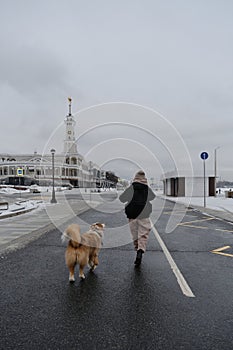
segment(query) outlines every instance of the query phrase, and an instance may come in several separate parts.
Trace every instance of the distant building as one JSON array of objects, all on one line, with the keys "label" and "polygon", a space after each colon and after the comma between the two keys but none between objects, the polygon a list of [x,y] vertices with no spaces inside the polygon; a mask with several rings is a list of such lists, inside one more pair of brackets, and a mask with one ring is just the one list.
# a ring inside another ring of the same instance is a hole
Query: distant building
[{"label": "distant building", "polygon": [[[89,187],[93,188],[108,187],[115,187],[118,180],[117,176],[111,172],[102,169],[96,164],[90,161],[89,162],[85,161],[84,157],[78,152],[75,135],[75,120],[71,112],[71,104],[72,100],[69,97],[69,112],[65,119],[65,135],[63,153],[59,154],[55,153],[54,170],[55,184],[60,186],[70,184],[76,187]],[[0,154],[0,184],[21,185],[29,185],[33,184],[48,185],[52,183],[52,163],[51,154],[39,154],[35,152],[32,154]]]},{"label": "distant building", "polygon": [[[203,175],[197,174],[191,174],[193,175],[187,174],[185,171],[181,172],[174,171],[166,173],[162,176],[163,186],[163,191],[166,196],[181,197],[189,196],[196,197],[200,197],[204,195],[204,179]],[[205,186],[206,196],[215,196],[215,176],[206,175]]]}]

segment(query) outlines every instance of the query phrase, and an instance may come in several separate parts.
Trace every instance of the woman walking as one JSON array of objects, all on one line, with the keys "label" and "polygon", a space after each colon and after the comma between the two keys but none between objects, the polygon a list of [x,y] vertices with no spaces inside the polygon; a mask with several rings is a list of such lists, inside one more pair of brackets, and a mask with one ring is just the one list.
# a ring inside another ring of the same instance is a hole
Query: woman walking
[{"label": "woman walking", "polygon": [[142,255],[146,250],[146,248],[150,230],[151,230],[151,225],[149,217],[152,211],[152,206],[150,202],[155,198],[155,195],[149,186],[145,175],[144,171],[141,170],[136,173],[131,185],[121,194],[119,198],[121,202],[126,203],[125,210],[126,215],[129,220],[129,224],[131,233],[133,240],[135,249],[137,252],[135,263],[136,267],[137,266],[141,265]]}]

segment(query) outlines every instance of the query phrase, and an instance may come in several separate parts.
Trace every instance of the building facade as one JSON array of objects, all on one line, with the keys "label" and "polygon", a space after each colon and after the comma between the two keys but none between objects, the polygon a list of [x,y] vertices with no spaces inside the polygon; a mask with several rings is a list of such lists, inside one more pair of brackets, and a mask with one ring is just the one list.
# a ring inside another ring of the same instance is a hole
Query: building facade
[{"label": "building facade", "polygon": [[[96,188],[104,187],[105,188],[115,187],[118,179],[116,175],[109,171],[102,169],[96,164],[90,161],[88,163],[78,151],[75,135],[75,125],[76,123],[71,111],[71,105],[72,101],[69,97],[69,112],[65,119],[65,135],[63,147],[63,153],[54,155],[54,177],[56,185],[61,186],[71,185],[75,187]],[[29,185],[33,184],[44,185],[50,185],[52,182],[52,154],[39,154],[35,152],[32,154],[13,154],[0,154],[0,184],[17,185]]]},{"label": "building facade", "polygon": [[206,175],[204,182],[204,176],[197,174],[187,174],[185,171],[177,173],[177,171],[172,171],[174,172],[165,173],[162,178],[163,182],[163,191],[164,195],[168,196],[179,197],[200,197],[204,195],[204,183],[205,185],[205,192],[206,196],[215,196],[215,176]]}]

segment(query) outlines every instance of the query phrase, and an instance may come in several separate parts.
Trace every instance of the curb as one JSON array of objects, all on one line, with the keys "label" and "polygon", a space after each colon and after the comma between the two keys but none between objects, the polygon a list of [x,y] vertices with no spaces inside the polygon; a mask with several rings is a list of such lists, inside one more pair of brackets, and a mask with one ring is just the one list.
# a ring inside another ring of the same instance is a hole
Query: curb
[{"label": "curb", "polygon": [[197,206],[189,205],[188,208],[192,209],[205,215],[211,216],[219,220],[221,220],[227,222],[231,224],[233,224],[233,214],[226,210],[224,211],[220,211],[208,208],[201,207]]},{"label": "curb", "polygon": [[13,211],[10,213],[0,215],[0,220],[16,216],[24,214],[32,211],[36,209],[38,209],[39,205],[40,204],[44,202],[40,200],[38,200],[33,202],[34,207],[28,208],[30,209],[24,209],[17,211]]},{"label": "curb", "polygon": [[0,220],[16,216],[24,214],[32,211],[38,208],[39,207],[35,207],[33,208],[32,208],[20,211],[14,213],[14,212],[3,215],[0,215]]},{"label": "curb", "polygon": [[169,201],[169,202],[181,205],[183,205],[185,208],[194,210],[205,215],[209,215],[219,220],[221,220],[231,224],[233,224],[233,213],[230,212],[225,209],[223,210],[225,211],[220,211],[213,209],[195,205],[174,201],[172,199],[161,196],[158,196],[158,198]]}]

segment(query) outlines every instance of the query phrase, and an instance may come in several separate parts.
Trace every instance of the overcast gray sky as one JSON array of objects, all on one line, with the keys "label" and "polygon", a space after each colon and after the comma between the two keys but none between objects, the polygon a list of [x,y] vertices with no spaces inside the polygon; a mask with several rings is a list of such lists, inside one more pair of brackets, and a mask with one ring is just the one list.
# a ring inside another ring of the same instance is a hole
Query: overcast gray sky
[{"label": "overcast gray sky", "polygon": [[[172,157],[175,164],[189,152],[194,168],[203,169],[199,155],[203,151],[209,152],[208,169],[213,172],[213,154],[216,147],[220,146],[217,152],[219,174],[222,178],[233,180],[231,155],[233,148],[233,23],[232,19],[233,5],[232,0],[137,0],[99,1],[61,0],[10,0],[6,1],[0,0],[0,40],[1,44],[0,67],[0,103],[1,126],[0,130],[1,152],[20,153],[42,152],[55,129],[59,129],[60,143],[53,146],[62,152],[62,146],[64,127],[62,123],[67,112],[67,97],[71,95],[77,122],[76,135],[80,138],[78,145],[81,153],[111,167],[122,177],[127,177],[138,167],[144,167],[150,177],[158,177],[160,173],[173,168]],[[92,109],[91,113],[77,112],[93,105],[118,101],[145,106],[159,112],[166,120],[157,131],[158,116],[147,115],[146,109],[138,109],[141,114],[127,108],[109,114],[109,123],[120,122],[122,126],[110,125],[102,128],[96,127],[101,123],[106,123],[106,110]],[[124,123],[136,124],[151,130],[154,136],[153,140],[137,130],[134,134]],[[184,143],[184,150],[172,155],[172,151],[180,143],[179,134]],[[106,159],[98,157],[104,153],[99,144],[108,140]],[[150,155],[158,160],[150,170]],[[91,127],[97,130],[86,133],[86,137],[80,136]],[[141,150],[132,147],[138,140]],[[145,155],[142,150],[144,146],[147,150]]]}]

